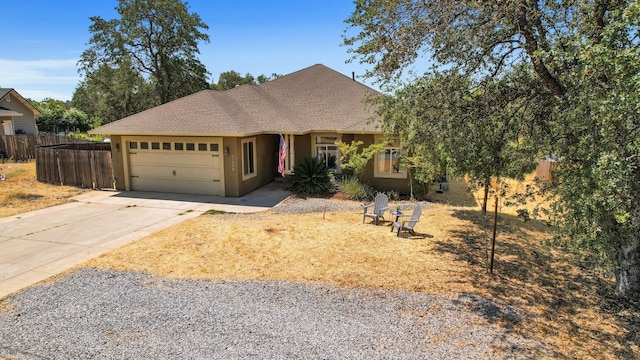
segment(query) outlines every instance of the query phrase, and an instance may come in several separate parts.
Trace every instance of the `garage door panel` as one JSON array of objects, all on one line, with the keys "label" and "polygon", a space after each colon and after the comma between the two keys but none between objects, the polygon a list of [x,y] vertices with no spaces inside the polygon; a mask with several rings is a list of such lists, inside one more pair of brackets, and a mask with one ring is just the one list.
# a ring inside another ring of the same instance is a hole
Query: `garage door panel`
[{"label": "garage door panel", "polygon": [[[150,137],[132,137],[127,139],[130,176],[130,186],[132,190],[217,195],[224,196],[222,159],[218,150],[222,148],[222,138],[199,139],[187,138],[158,139]],[[175,150],[180,143],[180,149],[186,149],[182,145],[196,143],[195,150]],[[157,146],[152,149],[154,143],[169,144],[166,148]]]},{"label": "garage door panel", "polygon": [[147,164],[160,165],[167,165],[169,164],[179,166],[186,165],[190,163],[207,166],[219,167],[220,160],[218,155],[194,153],[169,153],[147,152],[138,152],[130,154],[131,165]]},{"label": "garage door panel", "polygon": [[132,178],[132,188],[146,191],[180,193],[195,194],[219,195],[221,190],[220,182],[187,181],[177,180],[174,181],[166,179],[159,181],[157,179],[143,178]]},{"label": "garage door panel", "polygon": [[177,166],[171,166],[141,165],[137,165],[130,175],[145,178],[151,178],[173,180],[183,180],[196,181],[219,180],[219,176],[211,167],[185,166],[175,167]]}]

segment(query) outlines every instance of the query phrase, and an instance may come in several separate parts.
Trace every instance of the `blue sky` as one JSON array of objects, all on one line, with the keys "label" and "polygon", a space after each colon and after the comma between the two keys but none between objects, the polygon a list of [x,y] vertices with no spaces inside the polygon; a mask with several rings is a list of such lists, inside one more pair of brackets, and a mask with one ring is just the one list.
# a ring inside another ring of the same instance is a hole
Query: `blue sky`
[{"label": "blue sky", "polygon": [[[234,70],[242,74],[250,73],[254,75],[286,74],[320,63],[349,76],[353,70],[357,74],[363,74],[366,68],[356,62],[349,64],[344,63],[351,57],[342,43],[341,35],[348,25],[344,23],[354,9],[353,1],[347,0],[269,0],[190,0],[190,12],[198,13],[209,28],[210,43],[200,45],[200,59],[211,74],[211,81],[216,81],[221,72]],[[80,55],[86,49],[89,37],[90,16],[99,16],[105,19],[117,18],[117,0],[70,0],[64,1],[38,0],[7,1],[2,7],[4,35],[0,52],[0,86],[16,89],[23,96],[39,101],[45,98],[70,100],[80,79],[76,64]]]}]

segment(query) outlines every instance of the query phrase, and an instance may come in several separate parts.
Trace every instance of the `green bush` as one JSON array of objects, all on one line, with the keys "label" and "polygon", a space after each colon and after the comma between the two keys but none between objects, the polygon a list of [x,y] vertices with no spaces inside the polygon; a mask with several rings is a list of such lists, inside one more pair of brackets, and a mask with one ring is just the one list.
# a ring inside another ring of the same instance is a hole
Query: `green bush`
[{"label": "green bush", "polygon": [[295,175],[292,177],[290,187],[294,193],[302,195],[319,195],[328,193],[333,188],[329,171],[322,161],[314,158],[305,158],[303,162],[294,167],[294,171]]},{"label": "green bush", "polygon": [[101,142],[105,139],[101,136],[97,135],[89,135],[86,133],[77,132],[75,133],[71,133],[67,134],[67,138],[72,138],[85,140],[89,140],[95,142]]},{"label": "green bush", "polygon": [[357,177],[353,176],[349,176],[344,178],[338,183],[338,187],[339,191],[346,195],[349,199],[361,201],[370,198],[371,190],[364,184],[359,181]]},{"label": "green bush", "polygon": [[392,190],[388,192],[387,193],[389,200],[395,201],[400,200],[400,194],[399,192],[395,190]]}]

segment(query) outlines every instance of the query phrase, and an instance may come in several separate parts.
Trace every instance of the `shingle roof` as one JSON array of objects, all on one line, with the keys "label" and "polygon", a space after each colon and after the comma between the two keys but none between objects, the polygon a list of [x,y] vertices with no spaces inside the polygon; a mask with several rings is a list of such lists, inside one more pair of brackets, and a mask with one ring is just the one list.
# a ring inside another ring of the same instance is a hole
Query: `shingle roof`
[{"label": "shingle roof", "polygon": [[351,132],[379,132],[377,126],[368,123],[374,112],[362,101],[369,95],[378,94],[374,90],[321,64],[318,64],[259,85],[243,85],[226,91],[204,90],[94,129],[91,133],[122,135],[189,135],[242,136],[263,133],[307,133],[312,131]]},{"label": "shingle roof", "polygon": [[9,93],[13,92],[13,96],[23,103],[26,107],[30,109],[34,114],[34,116],[36,116],[40,115],[40,112],[28,101],[12,88],[0,88],[0,100],[4,99]]},{"label": "shingle roof", "polygon": [[7,94],[13,90],[12,88],[0,88],[0,100],[4,98]]}]

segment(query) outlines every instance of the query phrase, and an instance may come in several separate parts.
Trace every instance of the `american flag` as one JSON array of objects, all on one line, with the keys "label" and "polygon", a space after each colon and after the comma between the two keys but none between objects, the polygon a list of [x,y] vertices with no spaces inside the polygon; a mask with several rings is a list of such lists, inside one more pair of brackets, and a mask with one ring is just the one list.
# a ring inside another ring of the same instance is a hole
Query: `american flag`
[{"label": "american flag", "polygon": [[287,155],[288,151],[288,147],[284,138],[281,133],[280,138],[279,151],[278,155],[279,159],[278,167],[278,171],[284,178],[285,172],[285,162]]}]

